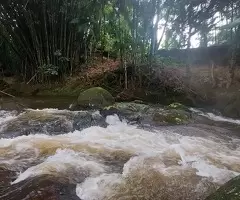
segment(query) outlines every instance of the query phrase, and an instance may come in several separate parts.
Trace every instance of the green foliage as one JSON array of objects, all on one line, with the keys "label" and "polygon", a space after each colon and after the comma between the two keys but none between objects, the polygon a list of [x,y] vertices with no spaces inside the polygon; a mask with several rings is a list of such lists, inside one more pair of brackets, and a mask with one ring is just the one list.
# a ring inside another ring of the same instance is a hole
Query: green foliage
[{"label": "green foliage", "polygon": [[7,72],[12,72],[16,71],[16,67],[19,63],[20,62],[18,57],[12,48],[12,44],[9,37],[6,32],[6,31],[2,25],[0,23],[0,69],[5,70],[9,71]]},{"label": "green foliage", "polygon": [[[189,0],[150,0],[146,1],[140,0],[80,0],[34,0],[30,1],[22,0],[3,0],[0,4],[0,61],[5,70],[9,70],[22,75],[26,80],[32,78],[36,73],[35,81],[46,81],[45,77],[52,75],[60,77],[72,74],[78,70],[82,63],[90,61],[95,52],[108,52],[109,54],[118,55],[122,63],[129,62],[137,65],[146,62],[151,64],[154,62],[160,62],[167,66],[178,63],[168,58],[155,58],[155,55],[160,47],[168,49],[173,48],[191,48],[191,38],[198,33],[201,46],[207,46],[211,40],[218,38],[221,43],[225,41],[224,37],[231,41],[237,33],[236,29],[239,24],[239,14],[240,4],[238,0],[221,1],[217,0],[212,0],[208,1],[202,0],[195,1]],[[219,31],[214,34],[210,31],[217,26],[216,22],[221,16],[221,22],[231,19],[231,23],[223,28],[230,30]],[[162,31],[162,37],[159,32],[160,27]]]},{"label": "green foliage", "polygon": [[38,72],[39,72],[46,75],[58,75],[58,71],[59,69],[58,67],[51,64],[45,64],[41,66],[40,66],[38,70]]}]

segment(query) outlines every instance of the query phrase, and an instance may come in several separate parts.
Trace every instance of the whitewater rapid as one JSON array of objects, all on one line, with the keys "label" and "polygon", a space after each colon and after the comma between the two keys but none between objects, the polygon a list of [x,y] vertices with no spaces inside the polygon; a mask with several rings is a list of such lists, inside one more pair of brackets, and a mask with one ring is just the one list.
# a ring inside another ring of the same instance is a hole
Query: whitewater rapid
[{"label": "whitewater rapid", "polygon": [[[194,133],[190,136],[186,135],[182,135],[168,129],[164,130],[154,129],[150,131],[139,128],[135,125],[131,125],[126,121],[121,121],[117,115],[113,115],[106,118],[107,127],[92,126],[81,131],[77,130],[65,134],[57,135],[48,135],[40,133],[27,135],[8,139],[4,138],[0,139],[0,164],[8,168],[19,172],[18,176],[11,184],[19,183],[29,178],[44,175],[51,175],[61,178],[73,183],[77,184],[76,193],[80,199],[84,200],[131,199],[178,199],[182,197],[186,199],[201,199],[213,187],[217,187],[223,184],[232,178],[240,174],[240,138],[233,138],[226,140],[216,137],[201,137]],[[2,127],[7,126],[8,122],[17,118],[17,114],[13,112],[0,111],[0,133]],[[49,109],[45,109],[40,112],[53,113],[69,114],[71,111],[61,111]],[[216,120],[219,120],[219,116],[209,115]],[[94,115],[101,115],[97,111]],[[238,123],[238,121],[229,121],[231,122]]]}]

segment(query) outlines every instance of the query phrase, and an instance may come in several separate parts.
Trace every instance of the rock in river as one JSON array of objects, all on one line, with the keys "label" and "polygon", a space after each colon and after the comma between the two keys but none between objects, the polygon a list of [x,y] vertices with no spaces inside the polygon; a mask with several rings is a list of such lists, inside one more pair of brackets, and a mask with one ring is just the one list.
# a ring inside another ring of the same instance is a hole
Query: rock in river
[{"label": "rock in river", "polygon": [[78,106],[83,107],[92,107],[101,108],[115,104],[114,103],[114,99],[112,95],[106,90],[100,87],[95,87],[84,91],[79,95],[77,103],[78,103]]},{"label": "rock in river", "polygon": [[178,124],[185,124],[189,123],[191,116],[189,112],[182,110],[176,109],[172,109],[170,110],[163,110],[160,112],[155,113],[153,116],[153,121],[157,123],[158,124],[173,124],[171,125]]},{"label": "rock in river", "polygon": [[5,169],[0,166],[0,199],[3,200],[44,200],[80,200],[77,196],[75,191],[76,185],[74,184],[68,183],[64,180],[58,180],[54,177],[48,176],[44,176],[31,178],[17,184],[11,184],[11,181],[16,177],[16,173],[12,171]]},{"label": "rock in river", "polygon": [[206,200],[240,200],[240,176],[237,176],[237,177],[231,180],[221,187],[214,193],[207,198]]},{"label": "rock in river", "polygon": [[117,114],[130,121],[135,121],[141,124],[162,125],[172,125],[187,124],[191,122],[192,120],[192,116],[191,112],[187,110],[184,106],[180,104],[175,104],[178,106],[173,106],[173,104],[170,105],[166,107],[164,107],[160,105],[153,105],[141,104],[133,102],[127,102],[129,103],[123,102],[125,103],[117,103],[112,106],[106,108],[101,111],[101,114]]}]

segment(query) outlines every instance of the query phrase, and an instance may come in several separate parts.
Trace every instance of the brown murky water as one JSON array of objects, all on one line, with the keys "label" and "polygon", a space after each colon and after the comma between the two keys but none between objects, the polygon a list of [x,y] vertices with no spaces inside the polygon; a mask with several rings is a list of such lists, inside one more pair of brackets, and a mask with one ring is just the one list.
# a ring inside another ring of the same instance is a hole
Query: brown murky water
[{"label": "brown murky water", "polygon": [[[77,199],[88,200],[189,200],[205,199],[212,191],[240,173],[240,138],[231,132],[229,126],[239,126],[238,121],[210,115],[208,120],[222,121],[227,120],[228,125],[219,127],[212,125],[196,125],[169,127],[153,127],[147,130],[120,120],[117,116],[108,116],[101,125],[95,122],[101,118],[99,111],[86,112],[51,109],[35,110],[37,109],[19,112],[11,111],[0,111],[0,160],[0,200],[40,199],[51,200],[60,199],[73,200]],[[68,107],[69,103],[60,100],[58,104],[53,101],[51,105],[44,102],[45,107],[54,107],[62,103],[62,109]],[[41,108],[38,103],[31,104]],[[90,116],[91,120],[86,120]]]}]

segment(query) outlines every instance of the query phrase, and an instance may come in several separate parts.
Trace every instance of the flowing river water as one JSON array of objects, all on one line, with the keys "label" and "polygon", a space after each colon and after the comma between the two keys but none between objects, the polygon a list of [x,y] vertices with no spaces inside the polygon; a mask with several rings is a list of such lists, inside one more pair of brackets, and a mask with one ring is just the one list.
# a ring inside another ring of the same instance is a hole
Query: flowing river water
[{"label": "flowing river water", "polygon": [[[204,199],[212,192],[232,178],[240,174],[240,138],[237,132],[240,121],[198,111],[198,115],[204,117],[209,123],[196,123],[191,125],[144,127],[125,120],[116,115],[111,115],[104,117],[97,111],[75,111],[52,109],[31,109],[23,111],[0,111],[0,200],[47,199],[115,200],[191,200]],[[55,190],[53,196],[48,191],[45,197],[43,193],[47,190],[52,190],[53,185],[59,185],[59,197]],[[192,109],[192,113],[199,110]]]}]

